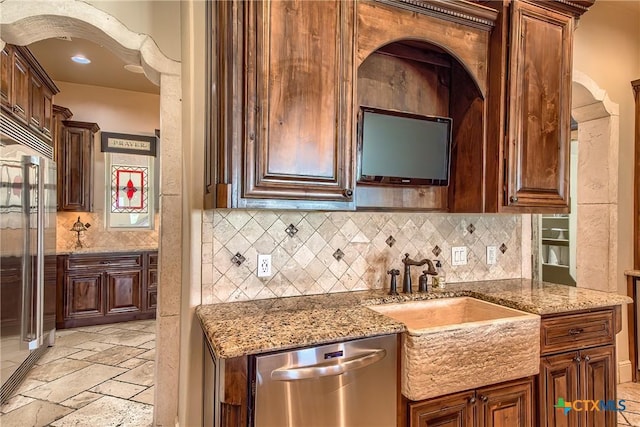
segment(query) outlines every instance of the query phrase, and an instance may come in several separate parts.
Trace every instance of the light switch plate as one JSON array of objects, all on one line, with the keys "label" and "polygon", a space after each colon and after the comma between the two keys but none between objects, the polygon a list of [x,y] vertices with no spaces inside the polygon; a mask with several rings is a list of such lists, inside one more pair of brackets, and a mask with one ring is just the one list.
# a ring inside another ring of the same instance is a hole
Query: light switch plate
[{"label": "light switch plate", "polygon": [[467,247],[464,246],[460,247],[451,247],[451,266],[467,265]]},{"label": "light switch plate", "polygon": [[497,263],[497,246],[487,246],[486,249],[486,261],[487,265],[493,265]]}]

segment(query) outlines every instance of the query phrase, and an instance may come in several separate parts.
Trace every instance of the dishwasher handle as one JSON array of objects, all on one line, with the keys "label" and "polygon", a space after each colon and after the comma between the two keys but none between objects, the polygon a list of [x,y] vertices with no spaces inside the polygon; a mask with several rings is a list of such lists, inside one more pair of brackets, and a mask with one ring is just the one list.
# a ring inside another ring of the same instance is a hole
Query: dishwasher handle
[{"label": "dishwasher handle", "polygon": [[377,349],[352,358],[342,359],[335,359],[328,363],[324,362],[319,364],[293,368],[279,368],[271,372],[271,379],[279,381],[290,381],[308,379],[330,376],[334,376],[371,365],[383,359],[386,355],[386,350],[382,349]]}]

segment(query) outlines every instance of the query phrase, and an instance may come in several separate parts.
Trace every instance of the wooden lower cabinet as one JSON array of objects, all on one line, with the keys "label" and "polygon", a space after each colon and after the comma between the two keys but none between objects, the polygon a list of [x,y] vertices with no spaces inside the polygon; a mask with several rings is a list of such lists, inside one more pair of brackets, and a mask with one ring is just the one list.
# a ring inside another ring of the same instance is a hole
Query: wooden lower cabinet
[{"label": "wooden lower cabinet", "polygon": [[408,404],[409,420],[409,427],[534,427],[534,378],[530,377],[506,383],[490,386],[442,397]]},{"label": "wooden lower cabinet", "polygon": [[[616,425],[616,412],[609,410],[591,410],[592,401],[615,402],[616,397],[615,388],[615,349],[612,345],[583,350],[568,352],[542,358],[541,364],[540,401],[542,426],[551,427],[604,427]],[[570,410],[565,416],[564,411],[555,407],[561,397],[566,402],[584,401],[577,404],[578,410]]]},{"label": "wooden lower cabinet", "polygon": [[[541,323],[541,360],[539,380],[539,415],[541,427],[612,427],[616,425],[617,412],[613,409],[617,406],[616,393],[616,381],[615,336],[621,329],[621,312],[619,307],[595,310],[590,312],[574,313],[543,317]],[[560,408],[556,408],[560,399],[573,404],[573,408],[566,413]],[[595,405],[600,410],[594,410]]]},{"label": "wooden lower cabinet", "polygon": [[75,254],[58,256],[58,282],[56,324],[58,329],[143,319],[155,318],[157,287],[157,252],[131,252],[133,253]]}]

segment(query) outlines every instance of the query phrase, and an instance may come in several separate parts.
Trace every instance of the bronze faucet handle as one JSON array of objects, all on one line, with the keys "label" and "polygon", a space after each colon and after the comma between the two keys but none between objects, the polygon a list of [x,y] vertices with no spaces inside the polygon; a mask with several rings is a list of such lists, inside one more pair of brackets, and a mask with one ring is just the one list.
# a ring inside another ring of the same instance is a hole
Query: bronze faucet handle
[{"label": "bronze faucet handle", "polygon": [[400,271],[397,269],[390,269],[392,270],[388,270],[387,273],[388,274],[393,275],[391,276],[396,276],[400,274]]}]

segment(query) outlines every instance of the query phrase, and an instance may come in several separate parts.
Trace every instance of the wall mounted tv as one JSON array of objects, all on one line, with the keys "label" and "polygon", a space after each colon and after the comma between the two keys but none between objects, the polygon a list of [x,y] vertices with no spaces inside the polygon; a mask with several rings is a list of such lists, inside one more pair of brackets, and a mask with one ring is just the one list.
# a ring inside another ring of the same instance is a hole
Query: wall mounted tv
[{"label": "wall mounted tv", "polygon": [[452,119],[447,117],[427,116],[361,106],[358,119],[358,183],[365,183],[383,185],[420,185],[447,186],[449,182],[450,168]]}]

